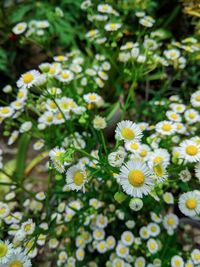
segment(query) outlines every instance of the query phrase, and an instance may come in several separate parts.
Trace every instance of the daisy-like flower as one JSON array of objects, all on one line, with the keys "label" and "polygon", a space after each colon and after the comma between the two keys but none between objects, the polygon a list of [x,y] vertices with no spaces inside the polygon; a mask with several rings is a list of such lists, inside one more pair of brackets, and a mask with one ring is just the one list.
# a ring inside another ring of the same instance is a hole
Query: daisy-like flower
[{"label": "daisy-like flower", "polygon": [[163,201],[164,199],[165,203],[170,204],[174,204],[174,198],[173,194],[169,192],[165,192],[163,195]]},{"label": "daisy-like flower", "polygon": [[152,238],[148,240],[147,243],[147,247],[150,253],[153,254],[154,254],[158,252],[158,244],[155,239]]},{"label": "daisy-like flower", "polygon": [[61,73],[57,75],[57,79],[61,81],[62,82],[70,82],[72,79],[73,81],[74,75],[70,70],[62,70],[62,71]]},{"label": "daisy-like flower", "polygon": [[194,109],[189,109],[185,111],[184,116],[186,120],[189,124],[192,124],[198,122],[200,118],[199,113]]},{"label": "daisy-like flower", "polygon": [[119,258],[115,258],[112,262],[112,266],[115,267],[125,267],[125,264],[123,260]]},{"label": "daisy-like flower", "polygon": [[22,250],[21,248],[16,248],[18,249],[13,249],[8,261],[6,264],[2,265],[2,267],[31,267],[32,265],[30,261],[23,251]]},{"label": "daisy-like flower", "polygon": [[121,243],[119,243],[116,248],[116,253],[118,257],[122,258],[126,258],[128,256],[129,252],[129,248]]},{"label": "daisy-like flower", "polygon": [[104,239],[105,235],[105,231],[102,229],[98,229],[98,228],[93,231],[93,236],[95,240],[99,241]]},{"label": "daisy-like flower", "polygon": [[136,153],[140,150],[141,144],[137,142],[131,141],[133,142],[128,142],[125,144],[125,148],[129,151],[133,152],[131,153]]},{"label": "daisy-like flower", "polygon": [[68,60],[68,57],[64,55],[60,55],[53,57],[54,60],[59,62],[63,62]]},{"label": "daisy-like flower", "polygon": [[96,247],[98,252],[102,254],[106,252],[107,250],[107,245],[106,241],[101,240],[103,241],[98,242],[97,247]]},{"label": "daisy-like flower", "polygon": [[152,17],[148,16],[143,16],[145,17],[140,18],[139,23],[144,26],[149,28],[152,27],[155,22],[155,21]]},{"label": "daisy-like flower", "polygon": [[140,128],[137,124],[132,122],[133,121],[126,120],[124,121],[122,121],[117,124],[117,127],[115,131],[115,135],[117,139],[126,141],[127,142],[133,141],[138,142],[141,140],[142,136],[142,132]]},{"label": "daisy-like flower", "polygon": [[200,107],[200,90],[197,91],[191,95],[191,100],[190,100],[193,107]]},{"label": "daisy-like flower", "polygon": [[78,164],[71,167],[67,170],[66,177],[67,187],[68,185],[69,189],[79,191],[77,190],[81,190],[84,186],[86,182],[87,177],[86,172],[82,165],[78,165]]},{"label": "daisy-like flower", "polygon": [[17,24],[13,27],[12,31],[15,35],[19,35],[23,33],[27,28],[27,23],[23,22],[21,22]]},{"label": "daisy-like flower", "polygon": [[140,257],[136,258],[134,265],[134,267],[145,267],[146,263],[146,261],[144,257]]},{"label": "daisy-like flower", "polygon": [[123,232],[123,234],[121,235],[121,239],[122,243],[126,246],[131,246],[133,244],[134,240],[134,234],[133,236],[132,232],[128,231],[127,231]]},{"label": "daisy-like flower", "polygon": [[88,103],[96,103],[100,101],[101,99],[101,98],[98,94],[94,93],[89,93],[87,94],[86,94],[83,96],[84,100]]},{"label": "daisy-like flower", "polygon": [[170,121],[162,121],[156,124],[156,131],[162,135],[171,135],[175,133],[175,125]]},{"label": "daisy-like flower", "polygon": [[121,28],[122,25],[119,23],[107,23],[104,28],[105,28],[106,31],[113,32],[111,31],[116,31]]},{"label": "daisy-like flower", "polygon": [[100,12],[105,13],[112,13],[113,11],[113,10],[112,6],[111,6],[107,4],[100,4],[97,6],[97,10]]},{"label": "daisy-like flower", "polygon": [[150,236],[155,237],[159,235],[160,233],[160,228],[158,224],[151,222],[153,223],[149,223],[147,227],[149,231],[150,235]]},{"label": "daisy-like flower", "polygon": [[200,160],[200,145],[199,145],[193,141],[189,140],[185,140],[180,144],[179,157],[179,158],[183,159],[187,162],[199,162]]},{"label": "daisy-like flower", "polygon": [[175,214],[171,213],[169,214],[167,214],[163,219],[163,224],[164,228],[168,231],[169,234],[173,234],[174,230],[178,227],[179,221],[178,217]]},{"label": "daisy-like flower", "polygon": [[144,226],[140,228],[139,233],[139,234],[142,239],[146,240],[150,237],[150,233],[149,229],[145,226]]},{"label": "daisy-like flower", "polygon": [[179,198],[179,208],[184,215],[192,217],[197,216],[199,213],[200,215],[200,195],[195,192],[196,191],[192,191],[182,194]]},{"label": "daisy-like flower", "polygon": [[83,260],[85,256],[85,252],[83,248],[78,248],[76,251],[76,257],[78,261],[82,261]]},{"label": "daisy-like flower", "polygon": [[184,124],[179,122],[180,123],[175,123],[176,132],[180,134],[185,134],[186,132],[186,128]]},{"label": "daisy-like flower", "polygon": [[9,106],[4,106],[6,107],[0,107],[0,118],[7,118],[12,116],[14,112],[14,109],[13,108]]},{"label": "daisy-like flower", "polygon": [[147,195],[150,191],[153,183],[151,178],[150,178],[152,174],[146,164],[141,162],[142,161],[129,161],[121,167],[119,176],[120,184],[121,184],[123,189],[127,194],[132,196],[141,198],[143,195]]},{"label": "daisy-like flower", "polygon": [[183,257],[177,256],[173,256],[171,260],[171,266],[174,267],[184,267],[184,262],[182,258]]},{"label": "daisy-like flower", "polygon": [[170,108],[176,113],[183,113],[185,111],[186,107],[184,104],[177,103],[179,104],[175,103],[171,103],[173,104],[170,104]]},{"label": "daisy-like flower", "polygon": [[181,120],[181,116],[175,112],[173,111],[168,111],[166,112],[166,116],[167,116],[169,120],[176,122],[180,122]]},{"label": "daisy-like flower", "polygon": [[0,202],[0,219],[6,218],[9,214],[10,212],[10,210],[7,204],[2,202]]},{"label": "daisy-like flower", "polygon": [[9,243],[9,241],[5,241],[5,242],[0,240],[0,264],[3,264],[7,263],[12,252],[13,248],[12,244]]},{"label": "daisy-like flower", "polygon": [[165,55],[167,59],[171,60],[175,60],[179,58],[180,56],[180,51],[178,49],[172,48],[174,49],[166,50],[164,51],[164,55]]},{"label": "daisy-like flower", "polygon": [[195,265],[200,264],[200,250],[198,249],[194,249],[191,254],[191,257]]},{"label": "daisy-like flower", "polygon": [[42,74],[38,73],[40,72],[36,70],[32,70],[28,72],[27,72],[21,76],[21,77],[17,82],[17,87],[20,88],[24,89],[32,87],[40,76]]},{"label": "daisy-like flower", "polygon": [[29,219],[29,220],[23,223],[21,227],[21,229],[25,235],[30,235],[34,232],[35,228],[35,223],[31,220],[33,219]]},{"label": "daisy-like flower", "polygon": [[106,240],[107,245],[108,249],[113,249],[115,247],[116,243],[116,241],[114,237],[112,236],[108,236]]}]

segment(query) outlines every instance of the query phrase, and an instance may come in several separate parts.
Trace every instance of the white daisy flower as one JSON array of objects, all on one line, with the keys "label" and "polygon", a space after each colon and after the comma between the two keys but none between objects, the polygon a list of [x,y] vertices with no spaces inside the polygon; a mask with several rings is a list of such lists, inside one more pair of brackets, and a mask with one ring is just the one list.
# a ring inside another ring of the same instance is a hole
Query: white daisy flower
[{"label": "white daisy flower", "polygon": [[79,190],[80,190],[85,187],[84,186],[86,182],[87,177],[85,169],[84,170],[83,166],[77,164],[71,167],[67,170],[66,177],[66,182],[69,189],[78,191]]},{"label": "white daisy flower", "polygon": [[200,107],[200,90],[197,91],[191,95],[191,100],[190,100],[193,107],[198,107],[196,108]]},{"label": "white daisy flower", "polygon": [[179,198],[179,208],[182,213],[187,216],[193,217],[198,215],[199,213],[200,215],[200,195],[196,193],[194,192],[196,191],[192,191],[182,194]]},{"label": "white daisy flower", "polygon": [[98,252],[101,254],[105,253],[107,250],[107,245],[106,241],[105,241],[101,240],[103,241],[98,242],[96,247]]},{"label": "white daisy flower", "polygon": [[140,198],[144,196],[142,195],[147,195],[150,191],[153,183],[151,178],[149,177],[152,175],[150,171],[146,165],[140,161],[129,161],[121,167],[119,176],[120,182],[124,191],[128,194],[134,197],[138,197]]},{"label": "white daisy flower", "polygon": [[145,267],[146,263],[146,261],[144,257],[140,257],[136,258],[134,265],[134,267]]},{"label": "white daisy flower", "polygon": [[199,145],[193,141],[189,140],[185,140],[181,144],[180,143],[179,158],[183,159],[187,162],[196,162],[200,161],[200,145]]},{"label": "white daisy flower", "polygon": [[142,132],[140,128],[137,124],[132,122],[133,121],[126,120],[124,121],[122,121],[117,124],[117,127],[115,131],[115,137],[120,140],[123,140],[127,142],[133,141],[138,142],[141,140],[142,136]]},{"label": "white daisy flower", "polygon": [[169,214],[167,214],[163,219],[163,225],[166,230],[170,233],[174,233],[172,232],[178,227],[179,221],[178,217],[175,214],[171,213]]},{"label": "white daisy flower", "polygon": [[33,219],[29,219],[29,220],[23,223],[22,222],[21,228],[22,232],[26,235],[30,235],[34,232],[35,228],[35,223],[31,220]]},{"label": "white daisy flower", "polygon": [[129,254],[129,248],[124,245],[121,243],[119,243],[116,248],[116,253],[118,257],[123,258],[127,258],[127,257]]},{"label": "white daisy flower", "polygon": [[125,267],[125,264],[123,260],[119,258],[115,258],[112,262],[112,266],[115,267]]},{"label": "white daisy flower", "polygon": [[168,60],[175,60],[179,58],[180,56],[181,55],[179,50],[174,48],[173,49],[167,50],[164,51],[164,54]]},{"label": "white daisy flower", "polygon": [[139,233],[139,234],[142,239],[146,240],[150,237],[150,233],[149,229],[145,226],[144,226],[140,228]]},{"label": "white daisy flower", "polygon": [[191,257],[195,265],[200,264],[200,250],[198,249],[194,249],[191,254]]},{"label": "white daisy flower", "polygon": [[0,107],[0,118],[8,118],[12,116],[14,112],[14,111],[13,107],[7,106],[3,106],[5,107]]},{"label": "white daisy flower", "polygon": [[112,13],[113,11],[113,9],[111,5],[105,4],[100,4],[97,6],[97,10],[100,12],[105,13]]},{"label": "white daisy flower", "polygon": [[170,121],[162,121],[158,123],[157,123],[155,128],[157,132],[161,134],[162,135],[167,135],[165,136],[171,135],[175,133],[175,125]]},{"label": "white daisy flower", "polygon": [[151,223],[149,223],[147,227],[148,231],[149,229],[150,236],[155,237],[159,235],[160,233],[160,229],[159,225],[153,222]]},{"label": "white daisy flower", "polygon": [[176,122],[180,122],[181,120],[181,116],[175,112],[173,111],[167,111],[166,114],[167,118],[172,121]]},{"label": "white daisy flower", "polygon": [[98,241],[103,240],[105,236],[105,231],[102,229],[98,229],[98,228],[94,230],[93,233],[93,238]]},{"label": "white daisy flower", "polygon": [[163,201],[164,199],[165,203],[170,204],[174,204],[174,198],[173,194],[169,192],[165,192],[163,195]]},{"label": "white daisy flower", "polygon": [[127,231],[123,232],[123,234],[121,235],[121,239],[122,243],[126,246],[131,246],[134,242],[134,234],[133,236],[132,232],[128,231]]},{"label": "white daisy flower", "polygon": [[189,124],[193,124],[194,123],[199,122],[200,118],[199,113],[194,109],[189,109],[185,111],[184,116],[186,120]]},{"label": "white daisy flower", "polygon": [[0,239],[0,264],[6,264],[8,261],[12,253],[13,248],[12,244],[9,243],[9,241],[1,241]]},{"label": "white daisy flower", "polygon": [[184,124],[179,122],[180,123],[175,123],[176,132],[182,134],[186,134],[186,128]]},{"label": "white daisy flower", "polygon": [[19,267],[23,266],[24,267],[31,267],[32,265],[30,261],[24,252],[19,248],[15,249],[13,249],[10,257],[9,258],[8,262],[4,265],[1,266],[4,267],[12,267],[14,266]]},{"label": "white daisy flower", "polygon": [[101,99],[101,98],[98,94],[94,93],[90,93],[83,95],[84,100],[88,103],[96,103],[100,101]]},{"label": "white daisy flower", "polygon": [[179,102],[179,104],[175,103],[171,103],[173,104],[170,104],[170,107],[174,112],[179,113],[183,113],[185,111],[186,107],[184,104],[180,104]]},{"label": "white daisy flower", "polygon": [[183,257],[177,256],[173,256],[171,259],[171,267],[184,267],[184,262],[182,258]]},{"label": "white daisy flower", "polygon": [[82,261],[83,260],[85,256],[85,252],[83,248],[78,248],[76,251],[76,257],[78,261]]},{"label": "white daisy flower", "polygon": [[62,71],[61,73],[57,75],[57,79],[62,82],[70,82],[72,79],[73,81],[74,75],[70,70],[62,70]]},{"label": "white daisy flower", "polygon": [[125,147],[127,150],[133,152],[131,153],[136,153],[140,150],[141,144],[138,142],[130,141],[132,142],[129,142],[125,143]]},{"label": "white daisy flower", "polygon": [[17,87],[20,88],[24,89],[32,87],[35,83],[41,74],[40,75],[39,71],[35,70],[30,70],[32,71],[27,72],[21,76],[21,77],[17,82]]},{"label": "white daisy flower", "polygon": [[122,25],[119,23],[107,23],[104,28],[105,28],[106,31],[113,32],[111,31],[116,31],[121,28]]},{"label": "white daisy flower", "polygon": [[21,22],[17,24],[13,27],[12,32],[16,35],[22,34],[27,28],[27,23],[23,22]]},{"label": "white daisy flower", "polygon": [[113,249],[115,247],[116,243],[116,241],[114,237],[112,236],[108,236],[106,240],[107,245],[108,249]]},{"label": "white daisy flower", "polygon": [[0,219],[4,219],[5,218],[9,215],[10,211],[10,210],[7,204],[2,202],[0,202]]},{"label": "white daisy flower", "polygon": [[152,27],[155,22],[155,21],[152,17],[148,16],[143,16],[145,17],[140,18],[139,23],[144,26],[150,28],[148,27]]},{"label": "white daisy flower", "polygon": [[150,253],[153,254],[154,254],[158,252],[158,244],[155,239],[152,238],[148,240],[147,243],[147,247]]},{"label": "white daisy flower", "polygon": [[57,55],[59,56],[55,56],[53,57],[54,61],[63,62],[68,60],[68,57],[64,55]]}]

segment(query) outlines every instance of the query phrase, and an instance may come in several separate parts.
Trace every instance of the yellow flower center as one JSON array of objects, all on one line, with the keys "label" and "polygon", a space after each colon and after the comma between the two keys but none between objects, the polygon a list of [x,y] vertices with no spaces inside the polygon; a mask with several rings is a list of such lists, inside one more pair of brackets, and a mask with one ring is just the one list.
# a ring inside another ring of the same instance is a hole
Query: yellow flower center
[{"label": "yellow flower center", "polygon": [[65,59],[66,58],[62,55],[61,55],[56,58],[60,61],[64,61]]},{"label": "yellow flower center", "polygon": [[8,250],[7,246],[5,244],[1,243],[0,244],[0,259],[6,255]]},{"label": "yellow flower center", "polygon": [[126,252],[126,248],[125,247],[121,247],[120,250],[120,251],[121,254],[125,254]]},{"label": "yellow flower center", "polygon": [[167,123],[163,125],[162,128],[163,131],[169,131],[173,128],[172,127],[169,123]]},{"label": "yellow flower center", "polygon": [[162,165],[160,164],[159,164],[153,167],[153,169],[154,173],[158,176],[160,177],[163,176],[164,172],[164,169]]},{"label": "yellow flower center", "polygon": [[17,98],[22,98],[24,95],[25,94],[21,91],[19,91],[17,95]]},{"label": "yellow flower center", "polygon": [[63,117],[62,113],[60,111],[57,115],[57,119],[62,119]]},{"label": "yellow flower center", "polygon": [[197,154],[198,152],[198,148],[196,146],[192,145],[188,145],[186,148],[186,153],[191,156],[193,156]]},{"label": "yellow flower center", "polygon": [[8,114],[10,110],[8,107],[4,107],[1,109],[1,113],[6,114]]},{"label": "yellow flower center", "polygon": [[31,73],[28,73],[24,74],[23,78],[23,82],[26,84],[28,84],[32,82],[34,78],[34,77]]},{"label": "yellow flower center", "polygon": [[23,264],[19,261],[14,261],[10,263],[9,266],[10,267],[23,267]]},{"label": "yellow flower center", "polygon": [[188,200],[187,198],[186,205],[188,209],[195,209],[197,206],[197,200],[193,198],[189,198]]},{"label": "yellow flower center", "polygon": [[200,95],[197,95],[195,98],[196,101],[200,101]]},{"label": "yellow flower center", "polygon": [[111,25],[110,23],[110,28],[111,30],[115,30],[116,28],[116,24],[112,23]]},{"label": "yellow flower center", "polygon": [[173,218],[169,218],[167,222],[169,226],[170,225],[173,225],[174,223],[174,219]]},{"label": "yellow flower center", "polygon": [[105,248],[105,244],[103,243],[102,242],[99,246],[100,250],[104,250]]},{"label": "yellow flower center", "polygon": [[64,79],[65,79],[69,78],[69,74],[67,73],[62,73],[61,77]]},{"label": "yellow flower center", "polygon": [[130,235],[126,235],[125,238],[125,239],[127,242],[131,241],[131,236]]},{"label": "yellow flower center", "polygon": [[192,112],[188,114],[188,116],[190,119],[194,119],[195,117],[195,113],[192,113]]},{"label": "yellow flower center", "polygon": [[195,253],[194,255],[194,259],[197,261],[200,260],[200,254],[199,253]]},{"label": "yellow flower center", "polygon": [[125,128],[121,130],[121,134],[123,137],[124,138],[130,140],[134,139],[135,135],[135,134],[132,129],[129,128]]},{"label": "yellow flower center", "polygon": [[55,68],[50,68],[49,70],[49,74],[54,74],[55,72]]},{"label": "yellow flower center", "polygon": [[171,113],[171,118],[173,119],[177,119],[178,118],[177,114],[173,113],[172,115]]},{"label": "yellow flower center", "polygon": [[26,224],[24,228],[25,232],[27,232],[31,230],[31,224]]},{"label": "yellow flower center", "polygon": [[7,208],[4,207],[0,208],[0,215],[1,215],[5,214],[6,210],[6,209]]},{"label": "yellow flower center", "polygon": [[19,25],[17,26],[18,30],[22,30],[23,29],[23,25]]},{"label": "yellow flower center", "polygon": [[145,157],[147,155],[147,151],[146,150],[142,150],[140,153],[141,158],[142,157]]},{"label": "yellow flower center", "polygon": [[53,121],[53,116],[49,115],[48,117],[47,115],[47,122],[49,122],[49,123]]},{"label": "yellow flower center", "polygon": [[132,149],[137,150],[139,147],[140,146],[136,143],[132,143],[130,146]]},{"label": "yellow flower center", "polygon": [[56,103],[52,101],[50,104],[50,107],[53,109],[57,108],[56,104],[54,104]]},{"label": "yellow flower center", "polygon": [[149,244],[150,249],[153,250],[156,248],[155,242],[154,244],[153,242]]},{"label": "yellow flower center", "polygon": [[160,156],[158,156],[154,158],[153,162],[156,164],[158,164],[162,162],[163,158]]},{"label": "yellow flower center", "polygon": [[81,171],[77,171],[74,175],[73,179],[74,183],[78,186],[82,185],[84,180],[84,175]]},{"label": "yellow flower center", "polygon": [[174,263],[175,263],[175,266],[179,267],[181,265],[181,261],[178,259],[176,259]]},{"label": "yellow flower center", "polygon": [[95,100],[96,98],[96,96],[94,95],[90,95],[87,97],[91,100]]},{"label": "yellow flower center", "polygon": [[145,177],[143,172],[139,170],[133,170],[132,172],[131,170],[128,176],[128,179],[130,184],[136,187],[139,187],[143,185],[145,180]]}]

